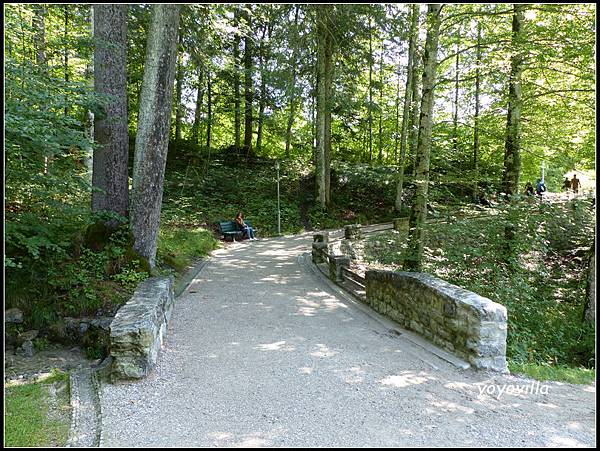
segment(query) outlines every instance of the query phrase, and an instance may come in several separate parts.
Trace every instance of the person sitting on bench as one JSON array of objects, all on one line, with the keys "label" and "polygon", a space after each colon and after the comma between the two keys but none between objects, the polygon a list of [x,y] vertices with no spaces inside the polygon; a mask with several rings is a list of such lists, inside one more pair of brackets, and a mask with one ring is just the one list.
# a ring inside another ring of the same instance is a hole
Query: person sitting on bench
[{"label": "person sitting on bench", "polygon": [[246,224],[243,219],[243,214],[240,210],[237,214],[235,221],[242,231],[246,233],[247,237],[251,240],[257,240],[257,238],[255,238],[255,233],[254,229]]}]

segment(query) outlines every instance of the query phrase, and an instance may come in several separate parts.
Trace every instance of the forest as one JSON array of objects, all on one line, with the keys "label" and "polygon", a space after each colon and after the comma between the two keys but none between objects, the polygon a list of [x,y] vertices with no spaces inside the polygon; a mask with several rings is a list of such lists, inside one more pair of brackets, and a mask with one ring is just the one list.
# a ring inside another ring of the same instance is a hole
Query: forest
[{"label": "forest", "polygon": [[[411,218],[407,241],[393,234],[367,240],[365,261],[374,267],[428,272],[507,306],[509,319],[507,355],[511,370],[568,381],[588,381],[595,366],[595,295],[595,254],[596,4],[201,4],[171,5],[5,4],[5,308],[21,309],[25,319],[14,332],[40,330],[34,344],[39,351],[53,342],[67,342],[67,318],[113,315],[143,279],[156,274],[182,275],[191,264],[220,246],[218,222],[233,219],[240,209],[257,226],[261,237],[278,235],[277,165],[279,165],[281,234]],[[90,358],[105,356],[107,343],[92,337],[83,344]],[[578,193],[564,192],[563,180],[577,173],[583,181]],[[543,180],[549,191],[540,196],[526,196],[526,185]]]}]

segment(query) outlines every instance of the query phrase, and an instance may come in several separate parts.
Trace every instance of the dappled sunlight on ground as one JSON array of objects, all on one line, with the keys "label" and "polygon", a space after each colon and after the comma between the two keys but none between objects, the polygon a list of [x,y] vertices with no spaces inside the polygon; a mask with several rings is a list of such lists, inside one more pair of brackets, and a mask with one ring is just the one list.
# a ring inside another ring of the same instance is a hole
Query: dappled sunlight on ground
[{"label": "dappled sunlight on ground", "polygon": [[300,236],[230,244],[208,262],[182,297],[177,300],[170,329],[156,370],[144,381],[103,388],[103,422],[104,446],[134,446],[142,436],[155,446],[281,447],[364,446],[578,446],[591,440],[595,410],[592,401],[596,388],[552,384],[550,395],[504,395],[500,397],[480,391],[482,384],[524,383],[518,378],[458,369],[408,340],[404,332],[400,334],[370,317],[349,300],[332,291],[298,262],[298,257],[311,249],[312,233]]},{"label": "dappled sunlight on ground", "polygon": [[329,348],[327,345],[323,344],[316,344],[316,349],[311,352],[310,353],[311,356],[318,357],[330,357],[334,356],[339,353],[338,352]]},{"label": "dappled sunlight on ground", "polygon": [[253,348],[263,351],[294,351],[295,347],[290,345],[286,345],[286,340],[267,344],[261,344]]},{"label": "dappled sunlight on ground", "polygon": [[413,385],[426,383],[429,380],[435,380],[435,378],[428,377],[427,375],[423,373],[415,374],[411,371],[405,371],[398,375],[391,375],[384,378],[380,383],[385,386],[389,386],[397,388],[404,388]]}]

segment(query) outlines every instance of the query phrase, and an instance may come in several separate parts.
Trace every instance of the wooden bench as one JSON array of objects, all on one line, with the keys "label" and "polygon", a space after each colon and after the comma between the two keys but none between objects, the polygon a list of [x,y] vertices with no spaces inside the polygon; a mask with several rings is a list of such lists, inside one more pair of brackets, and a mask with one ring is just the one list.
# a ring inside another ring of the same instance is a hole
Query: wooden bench
[{"label": "wooden bench", "polygon": [[[243,232],[235,221],[222,221],[218,223],[220,232],[226,241],[229,236],[233,242],[237,236],[243,239]],[[251,222],[245,219],[245,223],[250,227],[252,227]]]}]

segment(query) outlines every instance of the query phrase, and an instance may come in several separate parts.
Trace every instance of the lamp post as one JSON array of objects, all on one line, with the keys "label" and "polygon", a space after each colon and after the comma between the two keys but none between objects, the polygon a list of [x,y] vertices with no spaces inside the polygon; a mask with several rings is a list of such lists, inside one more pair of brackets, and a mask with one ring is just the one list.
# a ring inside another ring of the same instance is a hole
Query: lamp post
[{"label": "lamp post", "polygon": [[275,165],[277,173],[277,204],[278,224],[278,235],[281,235],[281,227],[280,208],[280,192],[279,181],[280,177],[279,176],[279,170],[280,166],[278,160],[276,160],[276,164]]},{"label": "lamp post", "polygon": [[545,162],[543,159],[541,167],[542,173],[542,183],[545,183],[544,179],[545,177]]}]

